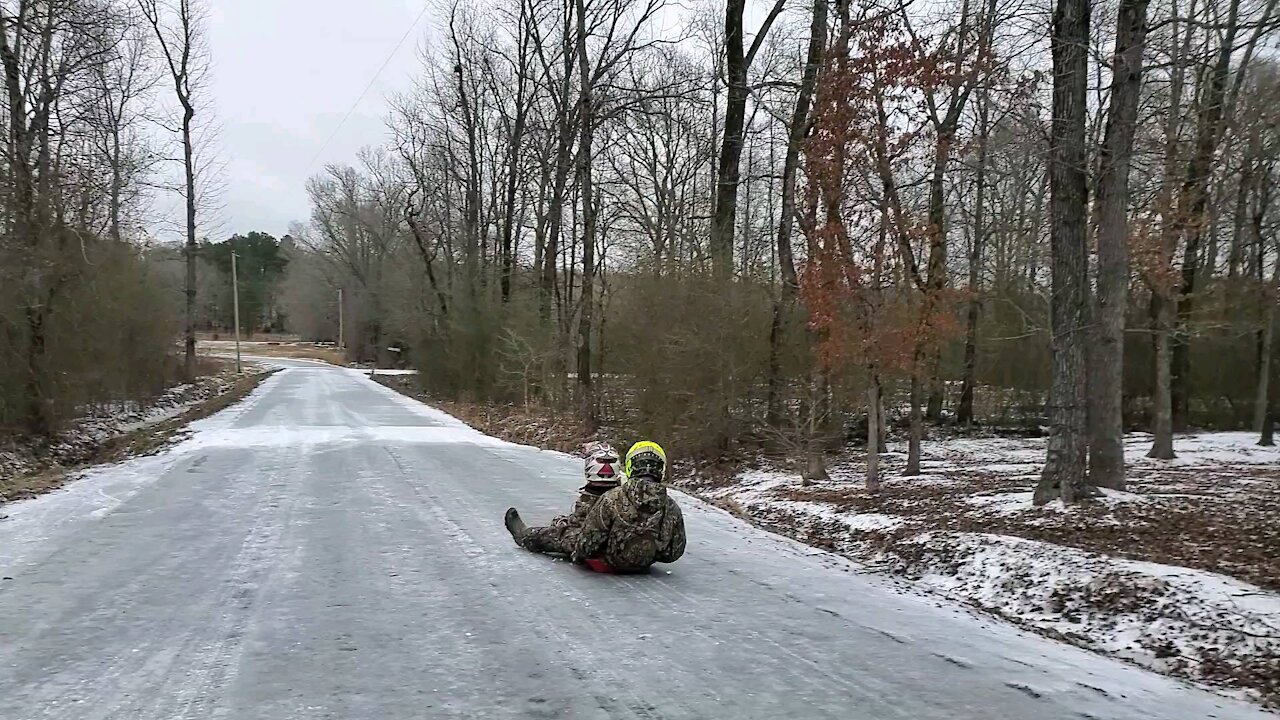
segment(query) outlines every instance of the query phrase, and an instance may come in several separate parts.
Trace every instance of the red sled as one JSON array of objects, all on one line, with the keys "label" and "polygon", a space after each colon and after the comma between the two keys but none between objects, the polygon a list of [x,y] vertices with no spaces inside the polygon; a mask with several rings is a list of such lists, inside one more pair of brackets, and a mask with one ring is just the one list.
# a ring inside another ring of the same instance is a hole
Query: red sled
[{"label": "red sled", "polygon": [[613,568],[606,563],[602,559],[596,558],[588,558],[583,561],[585,566],[591,570],[598,573],[612,574],[615,572]]}]

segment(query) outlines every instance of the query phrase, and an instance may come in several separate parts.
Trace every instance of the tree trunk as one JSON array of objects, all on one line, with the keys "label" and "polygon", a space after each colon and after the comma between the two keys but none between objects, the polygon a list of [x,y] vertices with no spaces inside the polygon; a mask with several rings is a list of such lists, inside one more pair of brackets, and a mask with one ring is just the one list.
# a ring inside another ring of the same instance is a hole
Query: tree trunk
[{"label": "tree trunk", "polygon": [[[1240,172],[1238,185],[1235,189],[1235,210],[1231,217],[1231,242],[1226,251],[1226,280],[1233,281],[1240,276],[1240,258],[1243,258],[1244,236],[1244,223],[1249,213],[1248,207],[1249,191],[1252,182],[1249,178],[1249,167],[1252,163],[1248,158]],[[1229,282],[1226,291],[1230,292],[1234,282]]]},{"label": "tree trunk", "polygon": [[[1172,11],[1173,21],[1172,36],[1182,40],[1174,43],[1175,51],[1170,63],[1169,108],[1164,124],[1163,168],[1158,203],[1161,215],[1158,272],[1146,279],[1151,291],[1149,314],[1153,335],[1155,389],[1152,396],[1151,423],[1153,446],[1147,457],[1173,459],[1172,422],[1171,359],[1170,338],[1174,297],[1174,289],[1164,274],[1173,272],[1171,265],[1177,246],[1180,223],[1176,195],[1177,175],[1180,156],[1180,130],[1183,120],[1181,107],[1185,84],[1186,62],[1195,33],[1193,24],[1187,21],[1185,34],[1180,28],[1178,1],[1173,0]],[[1185,12],[1187,17],[1194,17],[1196,0],[1192,0]]]},{"label": "tree trunk", "polygon": [[45,438],[52,437],[54,430],[54,420],[51,411],[51,403],[46,352],[46,314],[40,307],[27,306],[26,311],[28,329],[26,401],[26,423],[28,431],[34,436]]},{"label": "tree trunk", "polygon": [[1170,331],[1173,321],[1174,309],[1170,300],[1156,293],[1152,300],[1155,328],[1156,374],[1152,413],[1153,446],[1146,457],[1158,459],[1172,459],[1176,457],[1173,447],[1173,431],[1171,385],[1171,364]]},{"label": "tree trunk", "polygon": [[[1280,414],[1280,394],[1274,377],[1270,385],[1268,403],[1261,430],[1261,435],[1258,445],[1263,446],[1275,446],[1274,432],[1277,419]],[[1270,364],[1271,371],[1274,375],[1277,363],[1273,360]],[[1272,322],[1276,320],[1273,310]]]},{"label": "tree trunk", "polygon": [[1231,58],[1236,49],[1235,38],[1239,28],[1238,15],[1240,0],[1229,0],[1228,15],[1216,61],[1209,78],[1209,85],[1200,99],[1194,149],[1182,187],[1180,205],[1182,230],[1185,240],[1180,293],[1177,302],[1177,320],[1172,342],[1171,396],[1174,428],[1180,430],[1188,427],[1190,384],[1189,323],[1193,313],[1201,250],[1208,219],[1209,189],[1215,155],[1225,127],[1223,123],[1226,87],[1231,71]]},{"label": "tree trunk", "polygon": [[775,300],[770,325],[766,411],[766,424],[775,428],[781,423],[783,415],[781,365],[781,348],[786,322],[785,317],[794,305],[786,296],[784,289],[783,296]]},{"label": "tree trunk", "polygon": [[[511,284],[515,261],[513,249],[513,236],[516,212],[515,208],[519,177],[520,156],[526,121],[525,92],[526,76],[523,68],[525,48],[523,38],[520,46],[521,64],[516,96],[516,110],[508,153],[507,173],[504,203],[504,214],[501,243],[501,267],[500,288],[502,303],[510,302]],[[525,3],[521,2],[521,21],[523,29]]]},{"label": "tree trunk", "polygon": [[941,371],[941,360],[940,353],[935,352],[930,372],[930,390],[926,405],[926,417],[931,423],[941,424],[944,404],[944,390],[945,384],[940,375]]},{"label": "tree trunk", "polygon": [[121,166],[123,162],[119,128],[114,126],[111,130],[112,151],[111,156],[111,179],[109,199],[109,221],[108,232],[112,241],[119,244],[123,241],[121,222],[122,198],[124,186],[123,170]]},{"label": "tree trunk", "polygon": [[829,480],[829,474],[826,467],[825,458],[819,443],[812,437],[806,441],[806,469],[802,476],[803,484],[807,486],[813,483]]},{"label": "tree trunk", "polygon": [[186,240],[184,248],[185,270],[185,315],[184,372],[188,381],[194,379],[196,350],[195,331],[195,318],[197,283],[197,226],[196,173],[192,132],[192,121],[195,114],[193,106],[183,97],[184,110],[182,128],[182,134],[186,196]]},{"label": "tree trunk", "polygon": [[970,299],[966,315],[966,331],[964,351],[964,376],[959,400],[957,408],[957,421],[959,425],[968,428],[973,427],[974,417],[974,395],[976,376],[976,338],[979,315],[980,302],[975,299]]},{"label": "tree trunk", "polygon": [[725,51],[727,95],[721,145],[718,159],[709,243],[714,273],[717,278],[728,279],[733,273],[734,222],[736,215],[740,160],[744,142],[745,113],[748,95],[747,74],[756,53],[774,21],[783,8],[785,0],[777,0],[756,35],[749,50],[744,50],[744,29],[743,17],[747,0],[727,0],[725,12]]},{"label": "tree trunk", "polygon": [[808,383],[808,398],[804,442],[806,462],[806,468],[802,475],[803,484],[808,485],[814,481],[825,481],[829,478],[819,436],[822,424],[825,405],[823,399],[826,390],[823,370],[818,366],[812,370]]},{"label": "tree trunk", "polygon": [[1087,196],[1085,120],[1086,116],[1087,60],[1090,6],[1089,0],[1057,0],[1053,18],[1052,51],[1054,72],[1052,125],[1050,151],[1052,287],[1051,309],[1053,376],[1050,397],[1050,434],[1043,473],[1033,499],[1039,506],[1059,496],[1068,505],[1086,498],[1090,491],[1085,481],[1086,439],[1086,398],[1085,394],[1088,290],[1086,232]]},{"label": "tree trunk", "polygon": [[[1253,158],[1256,154],[1252,138],[1249,152],[1238,175],[1238,183],[1233,218],[1232,234],[1228,250],[1227,277],[1229,281],[1234,281],[1238,278],[1244,245],[1244,234],[1249,213],[1248,208],[1248,198],[1253,185],[1252,174]],[[1228,293],[1233,293],[1234,282],[1229,282],[1226,289]]]},{"label": "tree trunk", "polygon": [[876,493],[880,492],[879,459],[880,443],[879,382],[873,368],[869,368],[869,379],[867,391],[867,409],[868,427],[866,457],[866,474],[865,479],[867,492]]},{"label": "tree trunk", "polygon": [[921,358],[918,354],[913,363],[913,370],[910,387],[910,422],[908,456],[906,468],[904,472],[905,476],[917,476],[921,474],[921,448],[923,437],[923,424],[922,401],[923,389],[919,370]]},{"label": "tree trunk", "polygon": [[1269,383],[1275,319],[1274,302],[1273,307],[1267,314],[1262,332],[1255,402],[1255,416],[1253,424],[1255,432],[1262,432],[1266,417],[1269,404]]},{"label": "tree trunk", "polygon": [[[929,255],[927,265],[925,312],[927,324],[933,321],[928,316],[934,309],[947,282],[947,243],[945,179],[949,168],[959,124],[971,93],[979,83],[980,76],[976,68],[961,84],[951,86],[944,113],[940,118],[931,91],[928,104],[936,133],[932,171],[929,181],[928,220]],[[970,51],[976,64],[987,61],[995,28],[996,1],[988,0],[982,18],[979,40],[975,45],[966,47],[964,37],[970,18],[969,2],[962,3],[959,20],[960,43],[956,63],[961,65]],[[941,348],[935,345],[928,350],[929,390],[927,417],[934,423],[941,422],[945,394],[941,371]],[[927,333],[932,334],[932,327],[924,326]],[[935,339],[922,337],[927,342]]]},{"label": "tree trunk", "polygon": [[776,426],[781,420],[781,357],[782,342],[798,289],[798,282],[792,245],[792,232],[794,227],[796,178],[799,162],[801,145],[807,133],[808,118],[818,71],[826,44],[827,0],[814,0],[809,43],[805,66],[790,122],[786,155],[784,161],[781,195],[781,209],[777,237],[777,249],[782,285],[779,301],[775,302],[770,331],[767,410],[769,423]]},{"label": "tree trunk", "polygon": [[[560,249],[565,201],[569,173],[572,165],[573,131],[567,110],[557,113],[557,138],[554,174],[552,180],[552,192],[546,208],[548,224],[544,246],[542,273],[539,286],[540,304],[540,317],[547,326],[551,324],[553,299],[556,299],[557,267],[560,257]],[[569,101],[572,73],[571,59],[573,54],[566,46],[564,50],[565,60],[564,75],[560,85],[560,98],[567,105]]]},{"label": "tree trunk", "polygon": [[1263,433],[1265,427],[1271,398],[1270,385],[1274,337],[1274,328],[1277,318],[1277,305],[1280,301],[1280,258],[1278,258],[1273,270],[1270,291],[1264,295],[1268,306],[1263,314],[1263,326],[1261,332],[1254,420],[1253,424],[1255,432]]},{"label": "tree trunk", "polygon": [[1089,378],[1090,480],[1094,486],[1121,490],[1125,488],[1123,430],[1123,368],[1125,321],[1128,304],[1129,276],[1128,234],[1129,176],[1142,80],[1148,0],[1123,0],[1119,6],[1108,119],[1100,155],[1096,205],[1097,223],[1098,267],[1094,341],[1089,345],[1093,361]]},{"label": "tree trunk", "polygon": [[[962,102],[953,105],[955,121],[949,115],[939,126],[935,146],[934,163],[929,182],[928,223],[929,252],[926,268],[925,303],[925,323],[931,322],[930,314],[946,282],[946,253],[947,239],[945,193],[945,179],[951,157],[951,151]],[[940,422],[942,411],[942,398],[940,373],[941,359],[941,348],[936,346],[930,348],[923,358],[928,374],[928,395],[926,412],[929,420],[935,423]],[[934,340],[925,336],[932,334],[931,329],[921,334],[921,341]]]},{"label": "tree trunk", "polygon": [[[420,212],[414,207],[416,191],[410,191],[408,200],[404,210],[404,217],[424,265],[429,289],[435,297],[440,316],[434,321],[437,327],[444,326],[448,316],[448,301],[443,288],[437,279],[434,268],[437,251],[429,250],[427,246],[427,238],[420,224]],[[425,189],[425,183],[422,179],[418,179],[418,189]]]},{"label": "tree trunk", "polygon": [[577,371],[580,396],[580,412],[589,432],[594,432],[598,423],[597,407],[592,374],[592,335],[594,295],[596,224],[592,170],[593,163],[594,109],[589,61],[587,54],[587,38],[585,0],[576,0],[577,20],[577,48],[580,87],[578,168],[583,224],[582,285],[577,347]]},{"label": "tree trunk", "polygon": [[480,233],[481,203],[479,144],[477,133],[477,121],[474,115],[462,68],[462,51],[455,38],[455,72],[459,97],[459,105],[467,138],[467,170],[464,191],[464,264],[469,304],[468,311],[473,314],[478,313],[480,282],[480,271],[483,263]]},{"label": "tree trunk", "polygon": [[957,423],[965,427],[972,427],[974,415],[973,407],[976,378],[976,339],[981,307],[980,286],[980,274],[986,237],[986,217],[985,213],[986,173],[989,127],[989,101],[985,88],[979,98],[979,118],[978,153],[975,184],[974,226],[969,258],[968,288],[970,295],[967,307],[962,386],[957,411]]},{"label": "tree trunk", "polygon": [[726,279],[731,276],[733,265],[734,224],[739,176],[739,165],[744,139],[745,112],[747,96],[746,76],[747,70],[744,54],[744,30],[743,17],[746,0],[729,0],[726,4],[725,27],[725,53],[727,84],[727,93],[721,149],[719,153],[710,237],[710,247],[715,277]]}]

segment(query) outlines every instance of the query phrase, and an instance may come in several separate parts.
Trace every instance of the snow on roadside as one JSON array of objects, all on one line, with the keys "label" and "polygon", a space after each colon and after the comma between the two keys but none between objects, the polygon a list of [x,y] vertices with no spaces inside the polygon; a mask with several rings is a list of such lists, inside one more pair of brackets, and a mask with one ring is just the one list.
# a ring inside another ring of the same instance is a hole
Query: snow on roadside
[{"label": "snow on roadside", "polygon": [[[835,551],[1040,632],[1165,673],[1226,690],[1245,693],[1271,707],[1280,707],[1280,592],[1209,570],[1253,572],[1253,582],[1267,584],[1256,571],[1267,536],[1250,514],[1250,525],[1224,512],[1224,502],[1235,508],[1272,508],[1280,463],[1280,448],[1260,448],[1250,433],[1201,433],[1177,437],[1178,461],[1147,460],[1150,437],[1138,434],[1126,438],[1126,458],[1132,469],[1131,492],[1107,491],[1085,506],[1065,506],[1058,500],[1036,509],[1031,502],[1043,459],[1043,438],[967,438],[926,444],[922,477],[902,477],[905,460],[900,453],[883,454],[882,494],[869,497],[862,488],[862,457],[857,451],[830,464],[831,480],[805,485],[797,473],[764,468],[744,471],[728,482],[692,477],[687,486],[711,502],[806,543]],[[1200,569],[1128,559],[1120,554],[1201,563]],[[1209,549],[1207,553],[1175,552],[1175,542]],[[1216,528],[1211,537],[1197,522]]]},{"label": "snow on roadside", "polygon": [[765,501],[772,509],[810,516],[821,520],[837,522],[852,531],[880,531],[895,528],[903,524],[903,520],[896,516],[878,513],[858,513],[842,512],[825,503],[802,501],[779,500],[781,501]]},{"label": "snow on roadside", "polygon": [[797,476],[789,473],[757,470],[750,470],[739,475],[737,485],[729,489],[735,500],[745,503],[760,500],[769,496],[773,490],[797,482]]},{"label": "snow on roadside", "polygon": [[[15,444],[0,444],[0,479],[24,475],[52,465],[72,465],[85,461],[105,443],[111,439],[144,429],[179,416],[197,404],[223,393],[243,377],[229,369],[222,372],[200,377],[195,382],[171,386],[150,403],[123,402],[88,408],[83,416],[71,423],[42,454],[37,454],[33,448]],[[263,372],[267,369],[247,362],[244,369],[248,375]]]},{"label": "snow on roadside", "polygon": [[1117,656],[1158,671],[1213,684],[1248,688],[1274,705],[1280,686],[1280,595],[1230,578],[1199,570],[1128,560],[1016,537],[974,533],[924,532],[897,543],[883,558],[896,572],[916,579],[926,587],[1081,646]]}]

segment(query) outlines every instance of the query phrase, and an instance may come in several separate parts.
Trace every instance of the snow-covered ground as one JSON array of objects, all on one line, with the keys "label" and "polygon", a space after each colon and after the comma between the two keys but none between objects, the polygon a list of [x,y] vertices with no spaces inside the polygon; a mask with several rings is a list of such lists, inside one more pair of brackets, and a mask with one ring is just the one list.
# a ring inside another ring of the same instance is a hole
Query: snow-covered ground
[{"label": "snow-covered ground", "polygon": [[813,544],[835,550],[1041,632],[1164,672],[1250,695],[1276,707],[1280,702],[1280,547],[1280,448],[1259,448],[1252,433],[1205,433],[1178,437],[1176,461],[1146,459],[1150,436],[1136,434],[1126,439],[1129,491],[1111,491],[1087,506],[1064,507],[1059,501],[1037,509],[1030,502],[1044,456],[1044,439],[970,438],[926,442],[920,476],[904,477],[905,447],[891,443],[880,496],[868,495],[862,487],[864,466],[860,451],[832,461],[830,481],[804,485],[797,471],[767,467],[742,472],[728,482],[693,478],[689,487],[704,497],[761,524]]},{"label": "snow-covered ground", "polygon": [[[103,444],[115,438],[154,426],[182,415],[196,405],[225,392],[241,377],[230,367],[220,372],[199,377],[195,382],[172,386],[149,403],[123,402],[85,408],[83,415],[57,436],[50,446],[37,453],[35,448],[15,442],[0,442],[0,480],[59,466],[73,465],[89,460]],[[247,362],[243,370],[250,375],[265,372],[267,368]],[[0,502],[5,499],[0,492]]]}]

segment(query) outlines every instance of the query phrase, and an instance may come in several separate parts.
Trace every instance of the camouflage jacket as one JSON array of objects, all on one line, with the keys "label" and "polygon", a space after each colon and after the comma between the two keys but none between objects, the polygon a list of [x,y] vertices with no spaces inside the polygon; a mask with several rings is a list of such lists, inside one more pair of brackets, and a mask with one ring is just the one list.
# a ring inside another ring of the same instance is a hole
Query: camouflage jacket
[{"label": "camouflage jacket", "polygon": [[579,534],[573,555],[574,560],[579,562],[588,558],[599,558],[618,571],[626,572],[646,569],[655,562],[674,563],[684,552],[687,541],[680,507],[668,496],[665,486],[649,478],[637,477],[606,493],[591,509]]},{"label": "camouflage jacket", "polygon": [[555,517],[551,522],[552,527],[567,527],[576,530],[581,528],[585,523],[589,513],[602,496],[584,491],[580,492],[572,510],[569,514]]}]

